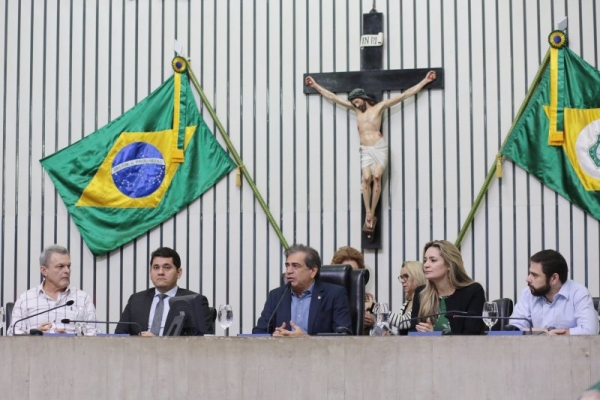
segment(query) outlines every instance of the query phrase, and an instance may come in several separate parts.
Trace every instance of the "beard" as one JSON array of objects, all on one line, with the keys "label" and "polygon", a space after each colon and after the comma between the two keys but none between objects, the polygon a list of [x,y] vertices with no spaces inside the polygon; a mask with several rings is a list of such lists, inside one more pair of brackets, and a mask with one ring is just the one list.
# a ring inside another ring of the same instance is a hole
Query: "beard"
[{"label": "beard", "polygon": [[551,285],[550,287],[548,280],[545,285],[539,288],[535,288],[529,285],[528,285],[533,296],[541,297],[546,295],[547,294],[548,294],[551,289]]},{"label": "beard", "polygon": [[366,110],[366,106],[367,105],[363,104],[357,107],[360,111],[364,113]]}]

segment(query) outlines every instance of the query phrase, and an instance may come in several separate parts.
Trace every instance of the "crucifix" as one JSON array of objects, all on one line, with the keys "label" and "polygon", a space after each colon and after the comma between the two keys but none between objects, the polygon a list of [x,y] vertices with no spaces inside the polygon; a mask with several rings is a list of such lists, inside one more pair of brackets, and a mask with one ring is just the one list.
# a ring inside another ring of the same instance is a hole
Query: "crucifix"
[{"label": "crucifix", "polygon": [[[357,115],[357,125],[361,144],[362,196],[362,248],[381,249],[381,224],[377,223],[381,218],[381,212],[378,206],[381,189],[381,177],[387,165],[388,151],[387,145],[381,133],[381,125],[383,113],[386,109],[417,93],[426,85],[428,89],[443,88],[443,72],[442,68],[401,70],[382,70],[383,58],[383,14],[373,9],[369,14],[363,14],[363,35],[361,39],[361,71],[305,74],[304,94],[319,93],[329,100],[355,111]],[[404,90],[400,95],[383,100],[383,91]],[[349,92],[347,100],[333,93]]]}]

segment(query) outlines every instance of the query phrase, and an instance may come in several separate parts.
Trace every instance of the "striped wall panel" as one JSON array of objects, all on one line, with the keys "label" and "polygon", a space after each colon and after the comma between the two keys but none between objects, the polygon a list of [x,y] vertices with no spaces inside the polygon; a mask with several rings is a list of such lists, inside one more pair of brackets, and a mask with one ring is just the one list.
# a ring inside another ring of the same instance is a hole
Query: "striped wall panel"
[{"label": "striped wall panel", "polygon": [[[149,253],[159,245],[172,246],[182,255],[185,271],[180,285],[204,293],[212,305],[231,303],[237,319],[228,334],[250,331],[261,310],[268,291],[278,285],[283,263],[282,247],[247,183],[238,189],[233,172],[202,197],[162,225],[106,256],[94,257],[86,247],[38,160],[79,140],[125,112],[170,76],[174,39],[183,43],[202,87],[289,243],[302,242],[317,248],[327,264],[339,245],[360,246],[361,183],[355,115],[314,95],[304,96],[302,75],[307,72],[351,71],[360,69],[359,40],[362,14],[371,10],[373,2],[356,0],[223,1],[159,0],[0,0],[0,116],[3,135],[1,147],[0,303],[4,304],[40,281],[38,257],[42,247],[56,242],[70,247],[73,263],[72,282],[94,296],[100,319],[117,320],[130,294],[151,286],[148,273]],[[391,150],[381,201],[383,249],[363,251],[372,274],[368,289],[397,309],[402,301],[401,288],[396,279],[402,260],[420,259],[422,246],[431,239],[455,240],[547,50],[547,35],[564,16],[568,16],[570,47],[591,64],[599,67],[598,41],[599,7],[594,0],[498,0],[492,1],[444,0],[375,1],[377,10],[385,14],[384,65],[386,69],[444,67],[445,89],[423,92],[386,112],[383,129]],[[526,277],[529,255],[543,248],[557,248],[568,259],[572,278],[588,285],[593,295],[600,294],[599,223],[506,160],[502,180],[494,180],[464,240],[462,250],[468,272],[485,287],[491,298],[517,297]],[[211,117],[197,97],[200,109],[219,141],[224,144]]]}]

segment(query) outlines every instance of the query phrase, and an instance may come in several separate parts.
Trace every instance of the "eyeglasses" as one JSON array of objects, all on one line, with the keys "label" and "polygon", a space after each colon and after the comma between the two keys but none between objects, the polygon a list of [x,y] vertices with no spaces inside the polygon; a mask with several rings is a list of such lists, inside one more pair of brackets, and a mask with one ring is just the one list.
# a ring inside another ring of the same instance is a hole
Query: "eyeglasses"
[{"label": "eyeglasses", "polygon": [[399,276],[398,277],[398,281],[400,282],[408,280],[411,277],[407,274],[403,274]]}]

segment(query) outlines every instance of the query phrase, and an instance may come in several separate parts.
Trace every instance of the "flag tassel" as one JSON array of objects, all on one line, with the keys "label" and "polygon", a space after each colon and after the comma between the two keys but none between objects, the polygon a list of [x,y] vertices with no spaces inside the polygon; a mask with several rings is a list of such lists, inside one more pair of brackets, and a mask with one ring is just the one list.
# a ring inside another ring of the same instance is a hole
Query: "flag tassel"
[{"label": "flag tassel", "polygon": [[236,173],[236,185],[237,187],[241,187],[242,182],[241,179],[242,171],[241,171],[244,166],[239,164]]},{"label": "flag tassel", "polygon": [[496,157],[496,177],[498,178],[502,178],[502,166],[503,158],[500,153]]}]

